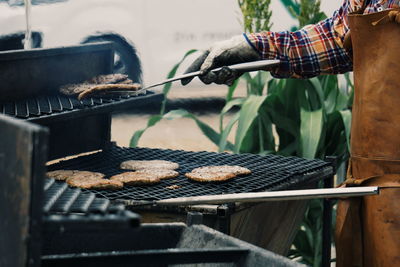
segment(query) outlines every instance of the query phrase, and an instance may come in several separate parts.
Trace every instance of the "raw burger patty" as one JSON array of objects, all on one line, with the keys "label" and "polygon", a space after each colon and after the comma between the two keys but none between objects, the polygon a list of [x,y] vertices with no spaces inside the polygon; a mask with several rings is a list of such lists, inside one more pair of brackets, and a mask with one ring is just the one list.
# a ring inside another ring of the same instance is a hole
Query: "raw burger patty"
[{"label": "raw burger patty", "polygon": [[56,180],[63,181],[69,178],[77,177],[84,178],[95,178],[100,179],[104,177],[105,175],[101,173],[95,172],[86,171],[72,170],[54,170],[56,171],[51,171],[46,173],[48,178],[52,178]]},{"label": "raw burger patty", "polygon": [[166,169],[171,170],[178,169],[180,165],[174,162],[163,160],[129,160],[121,163],[120,168],[123,169],[135,170],[150,169]]},{"label": "raw burger patty", "polygon": [[139,185],[148,185],[160,183],[161,179],[155,175],[150,173],[136,172],[126,172],[116,175],[113,176],[109,179],[112,181],[117,181],[121,182],[125,185],[129,185],[134,186]]},{"label": "raw burger patty", "polygon": [[70,186],[82,188],[87,189],[112,189],[110,190],[120,189],[124,186],[122,182],[105,179],[101,179],[94,177],[74,176],[76,177],[68,178],[66,181]]},{"label": "raw burger patty", "polygon": [[221,172],[192,172],[190,173],[186,173],[185,176],[190,179],[195,181],[202,182],[220,182],[229,180],[237,176],[233,173]]},{"label": "raw burger patty", "polygon": [[222,166],[208,166],[196,168],[191,171],[193,173],[222,173],[232,173],[236,175],[246,175],[251,173],[252,172],[248,169],[240,166],[220,165]]}]

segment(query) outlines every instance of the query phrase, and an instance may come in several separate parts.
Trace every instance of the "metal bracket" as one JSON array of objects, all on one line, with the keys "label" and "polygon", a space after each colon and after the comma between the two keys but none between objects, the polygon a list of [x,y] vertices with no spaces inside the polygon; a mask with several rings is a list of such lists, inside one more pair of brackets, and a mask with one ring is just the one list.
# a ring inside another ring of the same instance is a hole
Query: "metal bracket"
[{"label": "metal bracket", "polygon": [[188,212],[187,215],[186,224],[189,226],[200,224],[203,224],[203,214],[199,212]]},{"label": "metal bracket", "polygon": [[230,228],[231,218],[230,220],[231,215],[234,211],[235,207],[235,203],[226,203],[228,204],[219,205],[217,208],[218,228],[219,231],[225,234],[229,235],[230,233]]}]

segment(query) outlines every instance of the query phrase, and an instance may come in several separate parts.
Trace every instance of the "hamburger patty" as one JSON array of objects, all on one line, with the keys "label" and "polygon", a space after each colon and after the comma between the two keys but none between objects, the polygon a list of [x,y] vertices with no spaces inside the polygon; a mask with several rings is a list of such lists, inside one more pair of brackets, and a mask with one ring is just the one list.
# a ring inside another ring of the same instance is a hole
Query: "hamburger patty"
[{"label": "hamburger patty", "polygon": [[156,177],[160,178],[161,180],[164,179],[174,178],[179,176],[179,174],[177,171],[165,169],[140,169],[142,170],[137,170],[136,173],[142,173],[154,175]]},{"label": "hamburger patty", "polygon": [[70,186],[82,188],[87,189],[107,189],[111,190],[120,189],[124,186],[122,182],[105,179],[98,178],[94,177],[74,176],[76,177],[68,178],[66,181]]},{"label": "hamburger patty", "polygon": [[156,175],[150,173],[136,172],[125,172],[120,174],[115,175],[110,178],[111,181],[117,181],[121,182],[125,185],[135,186],[146,185],[156,184],[160,182],[162,180]]},{"label": "hamburger patty", "polygon": [[213,172],[206,173],[208,172],[200,173],[202,172],[192,172],[190,173],[186,173],[185,176],[190,179],[195,181],[202,182],[220,182],[229,180],[237,176],[233,173]]},{"label": "hamburger patty", "polygon": [[94,95],[105,94],[116,92],[120,93],[123,92],[133,92],[137,91],[143,87],[139,84],[138,83],[128,84],[124,84],[120,83],[122,84],[105,84],[95,85],[79,93],[78,98],[80,100]]},{"label": "hamburger patty", "polygon": [[144,170],[153,169],[162,169],[171,170],[178,169],[180,165],[174,162],[163,160],[129,160],[121,163],[120,166],[121,169],[136,170],[141,170],[146,169]]},{"label": "hamburger patty", "polygon": [[104,177],[105,175],[101,173],[95,172],[86,171],[72,170],[54,170],[56,171],[51,171],[46,173],[47,177],[50,178],[61,181],[65,181],[66,179],[75,177],[86,178],[95,178],[100,179]]},{"label": "hamburger patty", "polygon": [[193,169],[190,173],[186,173],[185,176],[190,179],[195,181],[202,182],[220,182],[229,180],[237,176],[242,175],[247,175],[251,173],[249,169],[239,166],[222,165],[220,166],[206,166]]},{"label": "hamburger patty", "polygon": [[124,84],[132,84],[133,82],[128,77],[128,75],[122,74],[108,74],[106,75],[100,75],[87,80],[82,83],[72,84],[67,84],[60,87],[60,92],[67,95],[74,95],[79,94],[96,86],[102,84],[115,84],[119,83]]},{"label": "hamburger patty", "polygon": [[236,175],[244,175],[251,174],[251,172],[249,169],[239,166],[222,165],[220,166],[207,166],[196,168],[191,171],[192,173],[196,172],[197,173],[212,173],[216,172],[218,173],[222,172],[233,173]]}]

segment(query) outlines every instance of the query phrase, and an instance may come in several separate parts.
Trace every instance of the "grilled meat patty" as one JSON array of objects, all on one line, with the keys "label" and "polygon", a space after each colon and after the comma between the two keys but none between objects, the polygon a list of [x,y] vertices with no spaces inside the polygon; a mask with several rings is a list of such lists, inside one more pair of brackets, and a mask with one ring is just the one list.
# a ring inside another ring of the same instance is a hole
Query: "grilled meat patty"
[{"label": "grilled meat patty", "polygon": [[135,91],[140,89],[141,85],[135,83],[124,74],[109,74],[105,75],[100,75],[85,81],[81,83],[73,84],[67,84],[60,87],[59,91],[66,95],[79,95],[78,98],[81,99],[92,95],[110,92],[111,91]]},{"label": "grilled meat patty", "polygon": [[204,173],[223,172],[233,173],[236,175],[244,175],[251,174],[251,171],[248,169],[244,167],[238,166],[225,165],[222,165],[218,166],[207,166],[196,168],[191,171],[192,173],[196,172],[197,173]]},{"label": "grilled meat patty", "polygon": [[126,93],[138,91],[140,88],[141,90],[141,85],[137,83],[132,83],[134,84],[106,84],[96,85],[79,93],[78,98],[80,100],[87,97],[95,95],[107,94],[112,93],[119,92],[117,93],[121,94],[120,92]]},{"label": "grilled meat patty", "polygon": [[101,173],[95,172],[86,171],[72,170],[54,170],[56,171],[51,171],[46,173],[46,174],[48,178],[52,178],[56,180],[63,181],[68,180],[66,179],[76,177],[91,178],[95,178],[100,179],[104,177],[105,175]]},{"label": "grilled meat patty", "polygon": [[123,188],[123,184],[122,182],[105,179],[98,178],[91,176],[93,177],[83,176],[74,176],[76,177],[68,178],[66,181],[70,186],[82,188],[87,189],[103,189],[114,190]]},{"label": "grilled meat patty", "polygon": [[179,168],[179,164],[174,162],[163,160],[129,160],[121,163],[120,166],[121,169],[136,170],[161,169],[172,170],[177,169]]},{"label": "grilled meat patty", "polygon": [[233,173],[221,172],[202,172],[191,172],[185,174],[186,177],[192,180],[200,182],[220,182],[229,180],[237,176]]},{"label": "grilled meat patty", "polygon": [[133,186],[150,185],[160,183],[161,179],[155,175],[150,173],[132,172],[125,172],[120,174],[110,177],[111,182],[112,181],[117,181],[121,182],[125,185]]},{"label": "grilled meat patty", "polygon": [[185,176],[190,179],[200,182],[220,182],[229,180],[237,176],[242,175],[247,175],[251,173],[249,169],[239,166],[222,165],[220,166],[206,166],[193,169],[190,173],[186,173]]},{"label": "grilled meat patty", "polygon": [[137,170],[136,173],[141,173],[150,174],[155,176],[161,179],[161,180],[164,179],[174,178],[179,176],[179,174],[177,171],[165,169],[139,169],[141,170]]}]

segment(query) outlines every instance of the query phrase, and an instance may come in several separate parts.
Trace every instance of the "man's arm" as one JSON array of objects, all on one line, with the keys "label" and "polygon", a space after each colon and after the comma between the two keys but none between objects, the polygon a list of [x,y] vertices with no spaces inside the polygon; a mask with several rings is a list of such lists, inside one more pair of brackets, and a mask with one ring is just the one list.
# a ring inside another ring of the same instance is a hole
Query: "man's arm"
[{"label": "man's arm", "polygon": [[280,78],[286,78],[290,77],[301,78],[308,78],[323,74],[335,74],[347,72],[352,70],[352,64],[349,56],[343,46],[344,37],[349,30],[347,19],[347,15],[354,10],[362,6],[362,1],[345,0],[339,10],[335,11],[332,17],[313,25],[309,25],[295,32],[284,31],[280,32],[267,32],[248,34],[247,39],[249,43],[260,55],[261,59],[278,59],[282,62],[278,67],[271,72],[273,76]]},{"label": "man's arm", "polygon": [[[296,78],[308,78],[324,74],[334,74],[347,72],[352,70],[352,64],[349,56],[343,47],[344,37],[349,30],[348,26],[347,17],[349,13],[362,7],[364,0],[345,0],[339,10],[335,11],[332,17],[313,25],[309,25],[295,32],[284,31],[280,32],[265,32],[239,35],[224,41],[215,43],[201,56],[190,65],[186,72],[190,72],[200,70],[204,73],[198,77],[205,83],[208,84],[212,82],[230,84],[242,74],[232,70],[225,68],[218,73],[214,73],[208,70],[223,66],[262,59],[278,59],[282,62],[279,66],[272,69],[268,69],[274,77],[283,78],[293,77]],[[182,80],[183,85],[190,83],[191,79]]]}]

